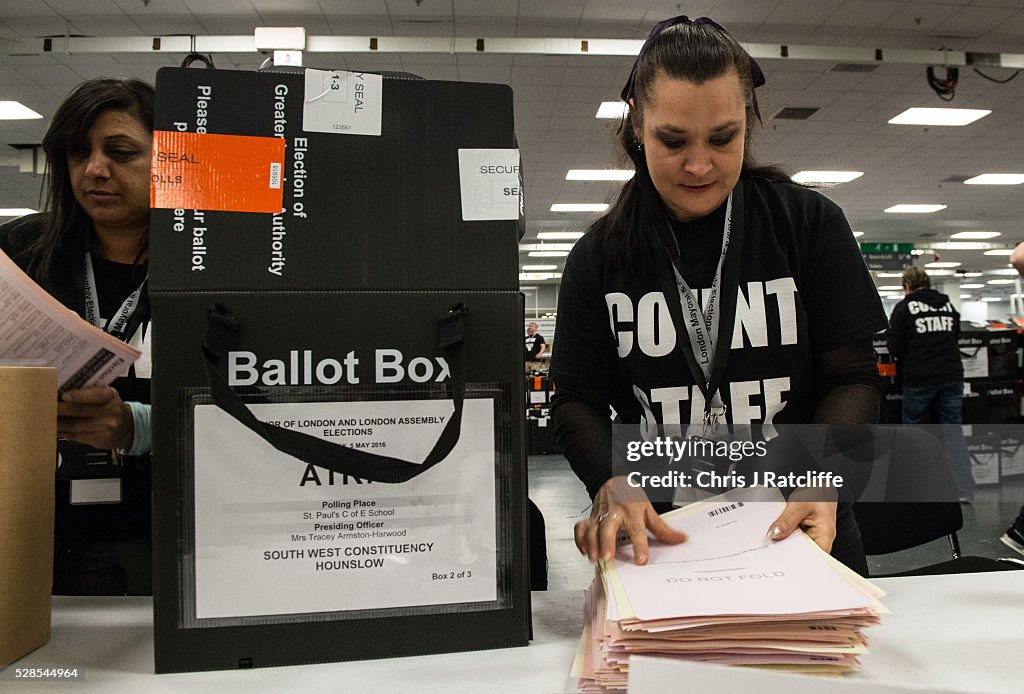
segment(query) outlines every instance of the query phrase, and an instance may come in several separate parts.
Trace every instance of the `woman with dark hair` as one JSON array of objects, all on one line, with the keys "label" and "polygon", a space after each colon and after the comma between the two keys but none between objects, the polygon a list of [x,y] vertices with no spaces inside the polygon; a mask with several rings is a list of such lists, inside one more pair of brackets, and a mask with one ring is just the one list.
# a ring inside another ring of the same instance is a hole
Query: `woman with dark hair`
[{"label": "woman with dark hair", "polygon": [[[751,129],[759,115],[755,91],[765,80],[759,66],[723,28],[706,18],[676,17],[656,25],[640,51],[621,97],[630,105],[619,142],[637,170],[607,214],[592,225],[567,258],[560,291],[551,379],[559,386],[553,410],[559,444],[594,501],[590,517],[575,526],[576,545],[592,559],[611,557],[620,531],[632,542],[637,564],[648,560],[648,532],[663,543],[686,540],[657,515],[667,504],[652,504],[647,490],[631,487],[622,467],[613,467],[612,413],[647,442],[662,436],[679,439],[770,441],[781,424],[863,424],[877,421],[880,391],[870,337],[887,325],[881,305],[843,212],[827,198],[793,183],[778,169],[755,165],[749,150]],[[772,539],[785,539],[799,526],[824,549],[864,574],[867,568],[858,531],[849,508],[826,497],[794,491],[782,515],[767,529]]]},{"label": "woman with dark hair", "polygon": [[42,142],[47,160],[44,210],[0,226],[0,248],[64,305],[92,323],[143,351],[143,357],[110,387],[91,387],[64,392],[58,404],[58,456],[54,575],[54,594],[146,594],[151,592],[150,483],[149,303],[146,288],[149,222],[149,191],[154,89],[139,80],[95,79],[80,84],[59,107]]}]

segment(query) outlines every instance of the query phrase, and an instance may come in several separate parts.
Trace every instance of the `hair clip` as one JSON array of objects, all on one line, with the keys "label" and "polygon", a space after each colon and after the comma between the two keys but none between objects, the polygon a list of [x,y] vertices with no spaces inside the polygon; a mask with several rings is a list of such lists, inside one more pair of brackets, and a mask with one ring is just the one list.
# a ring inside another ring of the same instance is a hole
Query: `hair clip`
[{"label": "hair clip", "polygon": [[[633,95],[638,64],[648,49],[654,38],[667,29],[678,24],[709,25],[726,34],[730,34],[724,27],[708,17],[700,17],[692,21],[684,14],[658,22],[652,29],[641,48],[633,65],[629,76],[620,94],[622,100],[628,104]],[[761,119],[755,90],[766,83],[766,79],[762,70],[756,61],[747,53],[750,66],[753,87],[752,92],[752,107],[760,123]]]}]

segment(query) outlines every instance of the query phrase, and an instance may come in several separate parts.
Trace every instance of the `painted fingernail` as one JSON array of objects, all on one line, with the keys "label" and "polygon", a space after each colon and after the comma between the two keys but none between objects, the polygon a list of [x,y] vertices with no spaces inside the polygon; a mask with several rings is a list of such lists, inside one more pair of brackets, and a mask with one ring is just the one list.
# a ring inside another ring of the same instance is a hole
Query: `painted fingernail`
[{"label": "painted fingernail", "polygon": [[783,532],[781,526],[774,526],[768,533],[768,537],[773,540],[778,538]]}]

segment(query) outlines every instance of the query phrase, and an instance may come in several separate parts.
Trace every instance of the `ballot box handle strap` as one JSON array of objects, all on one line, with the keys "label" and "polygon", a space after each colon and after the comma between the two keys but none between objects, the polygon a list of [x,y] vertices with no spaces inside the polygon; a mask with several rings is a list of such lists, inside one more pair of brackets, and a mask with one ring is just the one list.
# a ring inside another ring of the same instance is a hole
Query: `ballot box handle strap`
[{"label": "ballot box handle strap", "polygon": [[374,482],[401,483],[421,474],[446,458],[459,441],[465,392],[464,333],[464,319],[469,310],[461,303],[448,310],[438,321],[439,346],[449,366],[450,374],[448,383],[454,410],[433,448],[420,464],[333,443],[299,431],[260,421],[228,383],[226,375],[227,354],[240,327],[237,317],[227,307],[217,304],[208,310],[208,322],[202,345],[208,383],[214,403],[278,450],[302,461],[330,471]]}]

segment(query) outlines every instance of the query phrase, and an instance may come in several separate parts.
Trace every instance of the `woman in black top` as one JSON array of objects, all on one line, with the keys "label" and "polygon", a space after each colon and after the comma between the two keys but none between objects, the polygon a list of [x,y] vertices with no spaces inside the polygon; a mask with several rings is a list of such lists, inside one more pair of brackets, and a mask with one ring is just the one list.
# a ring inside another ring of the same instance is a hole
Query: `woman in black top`
[{"label": "woman in black top", "polygon": [[149,175],[152,143],[153,87],[138,80],[95,79],[79,85],[59,107],[42,143],[47,157],[44,211],[0,226],[0,248],[58,300],[94,324],[139,348],[144,356],[111,386],[91,387],[63,392],[58,405],[59,448],[56,517],[54,592],[70,594],[144,594],[151,593],[149,452],[151,447],[148,340],[149,306],[146,292],[149,222]]},{"label": "woman in black top", "polygon": [[[596,222],[571,253],[562,277],[552,372],[558,391],[553,411],[559,444],[594,500],[590,518],[575,525],[577,548],[592,559],[611,557],[619,531],[629,534],[638,564],[647,562],[648,531],[663,542],[681,542],[685,537],[667,526],[643,491],[628,486],[621,470],[613,472],[611,412],[646,439],[667,435],[772,439],[779,424],[875,423],[880,395],[870,336],[886,326],[881,305],[842,210],[826,198],[790,182],[779,170],[755,165],[749,151],[750,130],[758,114],[754,89],[765,81],[758,65],[723,28],[708,20],[677,17],[657,25],[642,48],[621,97],[631,106],[619,142],[637,170],[607,214]],[[782,540],[800,526],[822,547],[864,574],[867,569],[856,525],[847,507],[838,504],[819,496],[796,493],[768,534]]]}]

